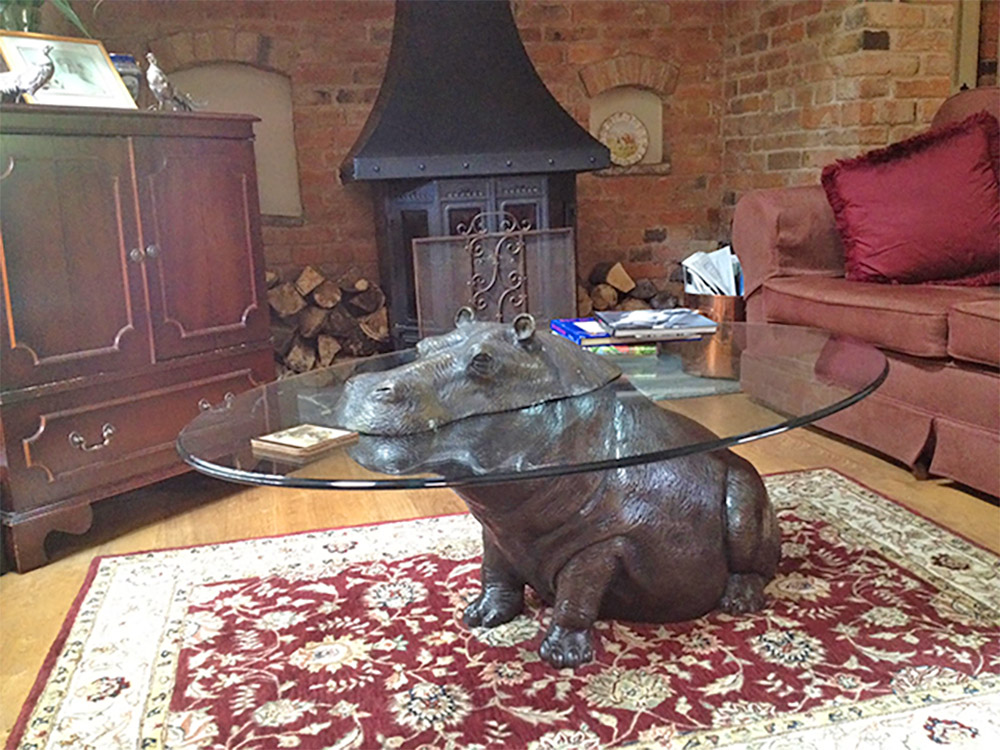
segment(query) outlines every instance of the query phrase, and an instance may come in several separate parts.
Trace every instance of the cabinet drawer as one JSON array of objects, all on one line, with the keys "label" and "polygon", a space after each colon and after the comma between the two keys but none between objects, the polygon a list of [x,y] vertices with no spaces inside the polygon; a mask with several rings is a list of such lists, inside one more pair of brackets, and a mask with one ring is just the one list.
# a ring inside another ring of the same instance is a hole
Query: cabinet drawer
[{"label": "cabinet drawer", "polygon": [[48,504],[62,497],[117,483],[180,462],[174,444],[179,431],[203,409],[224,402],[228,394],[236,395],[256,385],[253,369],[248,367],[176,383],[160,385],[147,391],[117,398],[103,398],[84,405],[67,404],[66,397],[40,399],[4,408],[4,417],[12,503],[4,502],[4,511],[20,511]]}]

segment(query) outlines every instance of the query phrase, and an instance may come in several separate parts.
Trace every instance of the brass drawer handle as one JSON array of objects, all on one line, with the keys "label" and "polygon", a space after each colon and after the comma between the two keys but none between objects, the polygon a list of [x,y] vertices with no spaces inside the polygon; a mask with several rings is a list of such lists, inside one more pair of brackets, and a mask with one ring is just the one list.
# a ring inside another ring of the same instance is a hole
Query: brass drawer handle
[{"label": "brass drawer handle", "polygon": [[111,423],[105,423],[101,428],[102,442],[91,445],[86,445],[86,440],[81,433],[74,431],[69,434],[69,442],[74,447],[87,452],[101,450],[109,445],[112,437],[116,433],[116,429]]},{"label": "brass drawer handle", "polygon": [[236,396],[231,392],[225,392],[223,403],[214,408],[207,398],[203,398],[199,400],[198,404],[200,411],[221,411],[230,409]]}]

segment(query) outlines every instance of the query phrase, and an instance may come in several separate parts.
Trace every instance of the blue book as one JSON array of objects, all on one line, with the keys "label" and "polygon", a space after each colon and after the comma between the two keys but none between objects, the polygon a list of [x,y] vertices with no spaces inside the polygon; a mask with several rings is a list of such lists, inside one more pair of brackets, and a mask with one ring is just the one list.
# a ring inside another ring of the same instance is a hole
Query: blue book
[{"label": "blue book", "polygon": [[554,319],[550,321],[550,330],[554,333],[569,339],[582,346],[587,346],[610,343],[611,334],[592,318],[567,318],[565,319]]}]

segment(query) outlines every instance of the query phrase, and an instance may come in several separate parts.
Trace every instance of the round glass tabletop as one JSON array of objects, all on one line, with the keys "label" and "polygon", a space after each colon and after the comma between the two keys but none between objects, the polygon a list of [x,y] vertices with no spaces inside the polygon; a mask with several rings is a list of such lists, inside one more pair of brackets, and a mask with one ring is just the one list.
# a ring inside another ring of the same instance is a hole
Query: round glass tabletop
[{"label": "round glass tabletop", "polygon": [[[176,444],[181,457],[196,470],[215,477],[246,484],[325,489],[404,489],[493,483],[618,468],[715,450],[769,436],[820,420],[864,398],[882,383],[889,369],[883,354],[867,343],[818,330],[792,326],[736,323],[720,325],[716,332],[696,339],[617,349],[605,347],[599,355],[623,373],[608,384],[583,395],[558,399],[521,409],[467,417],[430,430],[399,436],[365,434],[308,458],[278,458],[253,446],[250,440],[298,425],[340,427],[337,407],[348,379],[355,374],[385,371],[414,361],[418,355],[413,349],[356,360],[280,380],[241,393],[203,411],[180,434]],[[717,414],[711,431],[689,415]]]}]

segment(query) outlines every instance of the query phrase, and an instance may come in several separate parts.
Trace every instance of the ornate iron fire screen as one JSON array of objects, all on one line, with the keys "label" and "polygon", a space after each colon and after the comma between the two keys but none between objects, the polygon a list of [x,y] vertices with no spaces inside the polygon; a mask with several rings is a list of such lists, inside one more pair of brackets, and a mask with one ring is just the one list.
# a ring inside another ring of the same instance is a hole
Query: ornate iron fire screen
[{"label": "ornate iron fire screen", "polygon": [[[573,229],[532,230],[529,222],[508,213],[493,216],[482,212],[473,218],[458,236],[420,238],[412,241],[417,314],[420,335],[424,336],[449,330],[454,327],[454,317],[460,307],[469,306],[476,312],[477,320],[506,322],[523,312],[529,312],[538,319],[575,316],[575,261]],[[491,224],[501,231],[483,231]]]}]

